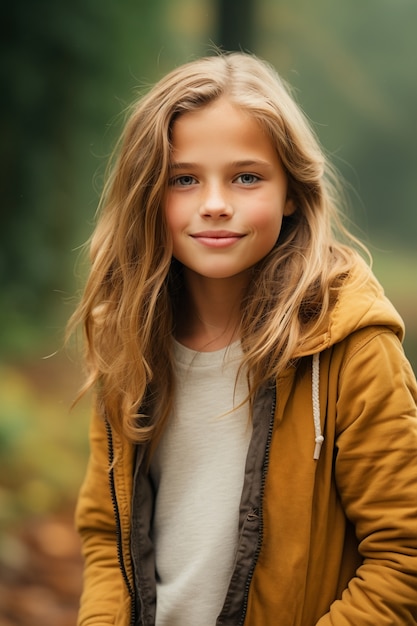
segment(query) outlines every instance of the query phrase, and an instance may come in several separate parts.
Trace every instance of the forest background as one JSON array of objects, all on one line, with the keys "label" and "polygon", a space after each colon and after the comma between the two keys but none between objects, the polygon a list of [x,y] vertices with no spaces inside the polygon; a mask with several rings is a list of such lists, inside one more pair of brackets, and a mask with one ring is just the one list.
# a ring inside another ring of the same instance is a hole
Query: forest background
[{"label": "forest background", "polygon": [[346,180],[354,230],[369,246],[374,258],[374,269],[407,324],[405,348],[415,370],[417,366],[417,294],[416,287],[417,183],[417,3],[413,0],[256,0],[119,0],[16,0],[3,8],[0,45],[2,89],[0,122],[1,198],[0,263],[0,625],[73,625],[80,582],[79,546],[71,528],[74,502],[85,468],[88,451],[89,398],[69,410],[82,376],[75,353],[63,349],[64,324],[74,307],[86,268],[79,261],[81,246],[91,233],[106,162],[123,122],[125,109],[134,97],[175,66],[212,51],[214,42],[226,49],[246,49],[270,61],[295,88],[298,100],[310,119],[329,156]]}]

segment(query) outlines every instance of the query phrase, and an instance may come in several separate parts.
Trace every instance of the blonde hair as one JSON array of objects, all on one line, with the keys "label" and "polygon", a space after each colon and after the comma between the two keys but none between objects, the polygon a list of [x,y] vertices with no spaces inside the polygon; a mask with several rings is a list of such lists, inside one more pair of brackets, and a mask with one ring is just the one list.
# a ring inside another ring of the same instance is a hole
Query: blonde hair
[{"label": "blonde hair", "polygon": [[256,266],[242,306],[241,337],[245,366],[250,373],[250,395],[251,399],[261,385],[274,378],[301,354],[303,343],[317,331],[333,306],[338,288],[358,257],[352,246],[339,242],[340,234],[351,244],[356,241],[340,224],[336,180],[308,123],[284,83],[270,66],[252,55],[233,53],[202,58],[173,70],[133,105],[117,149],[100,204],[98,222],[91,240],[91,269],[82,299],[69,324],[70,331],[80,324],[84,326],[86,359],[88,374],[84,389],[96,388],[101,407],[112,426],[134,442],[156,442],[161,434],[171,409],[175,390],[171,340],[175,327],[176,304],[181,295],[181,265],[172,258],[171,243],[161,206],[167,183],[170,158],[170,135],[173,123],[180,114],[203,107],[223,95],[251,114],[269,136],[279,155],[288,177],[289,194],[296,208],[292,215],[284,218],[282,230],[274,249]]}]

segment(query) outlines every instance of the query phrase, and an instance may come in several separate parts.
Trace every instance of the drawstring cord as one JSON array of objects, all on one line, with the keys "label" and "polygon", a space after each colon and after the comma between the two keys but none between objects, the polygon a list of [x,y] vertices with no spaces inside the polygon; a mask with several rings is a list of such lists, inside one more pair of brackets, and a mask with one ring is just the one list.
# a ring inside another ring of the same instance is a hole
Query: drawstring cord
[{"label": "drawstring cord", "polygon": [[319,363],[320,357],[319,353],[313,354],[312,365],[312,400],[313,416],[315,435],[315,446],[313,458],[314,460],[318,460],[320,456],[321,448],[324,438],[321,431],[320,414],[319,385]]}]

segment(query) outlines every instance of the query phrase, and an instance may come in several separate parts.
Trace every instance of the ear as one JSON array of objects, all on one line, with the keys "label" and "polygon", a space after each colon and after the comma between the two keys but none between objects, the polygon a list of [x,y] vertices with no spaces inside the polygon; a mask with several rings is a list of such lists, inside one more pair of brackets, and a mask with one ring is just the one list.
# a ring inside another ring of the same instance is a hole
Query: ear
[{"label": "ear", "polygon": [[287,197],[286,202],[284,208],[283,215],[286,216],[292,215],[295,212],[296,208],[293,198]]}]

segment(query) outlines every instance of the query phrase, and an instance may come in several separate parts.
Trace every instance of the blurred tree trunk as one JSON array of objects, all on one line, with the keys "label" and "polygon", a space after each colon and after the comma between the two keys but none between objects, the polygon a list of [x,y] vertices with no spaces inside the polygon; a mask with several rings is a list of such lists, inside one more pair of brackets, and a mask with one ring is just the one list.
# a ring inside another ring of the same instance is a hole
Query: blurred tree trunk
[{"label": "blurred tree trunk", "polygon": [[254,29],[255,11],[254,0],[218,0],[218,37],[217,43],[223,50],[230,51],[236,51],[240,50],[253,52],[254,38]]}]

